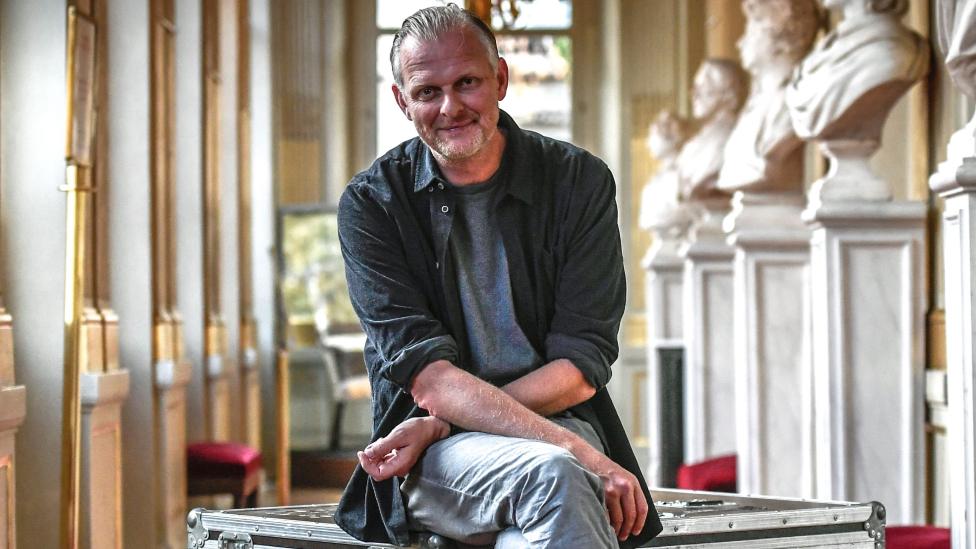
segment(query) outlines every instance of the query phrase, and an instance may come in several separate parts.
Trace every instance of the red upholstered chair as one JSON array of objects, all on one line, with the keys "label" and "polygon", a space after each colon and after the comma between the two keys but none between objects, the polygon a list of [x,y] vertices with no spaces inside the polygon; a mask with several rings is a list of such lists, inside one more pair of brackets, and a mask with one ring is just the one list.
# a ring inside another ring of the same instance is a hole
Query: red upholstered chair
[{"label": "red upholstered chair", "polygon": [[187,488],[189,496],[202,496],[230,494],[234,497],[234,508],[256,507],[262,459],[259,451],[247,445],[230,442],[197,442],[189,445],[187,449]]},{"label": "red upholstered chair", "polygon": [[735,455],[729,455],[714,458],[692,464],[684,464],[679,467],[677,474],[677,488],[682,489],[733,493],[737,491],[737,468]]},{"label": "red upholstered chair", "polygon": [[951,549],[950,529],[930,526],[888,526],[885,533],[887,549]]}]

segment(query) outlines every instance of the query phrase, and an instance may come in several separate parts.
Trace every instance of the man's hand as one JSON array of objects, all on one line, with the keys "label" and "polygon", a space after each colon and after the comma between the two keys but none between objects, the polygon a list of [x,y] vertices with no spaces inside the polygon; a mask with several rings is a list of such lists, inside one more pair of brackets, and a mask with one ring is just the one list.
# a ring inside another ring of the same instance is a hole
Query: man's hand
[{"label": "man's hand", "polygon": [[434,417],[410,418],[392,430],[390,434],[375,441],[357,454],[360,463],[365,472],[378,482],[395,476],[405,476],[414,465],[427,447],[434,442],[447,437],[450,432],[450,426],[445,422]]},{"label": "man's hand", "polygon": [[599,476],[603,481],[606,506],[611,525],[621,542],[631,535],[639,534],[643,528],[648,512],[648,505],[638,481],[635,476],[600,452],[588,446],[578,453],[574,452],[584,466]]}]

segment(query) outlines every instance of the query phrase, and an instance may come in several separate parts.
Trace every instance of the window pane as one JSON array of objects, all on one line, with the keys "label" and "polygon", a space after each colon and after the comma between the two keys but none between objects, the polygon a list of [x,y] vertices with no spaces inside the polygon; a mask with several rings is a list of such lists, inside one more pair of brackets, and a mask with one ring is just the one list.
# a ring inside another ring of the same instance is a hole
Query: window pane
[{"label": "window pane", "polygon": [[498,36],[499,54],[506,59],[510,70],[510,82],[507,95],[500,106],[509,113],[522,128],[532,130],[554,138],[567,141],[571,140],[571,39],[567,36],[540,35],[536,36]]},{"label": "window pane", "polygon": [[570,29],[572,17],[572,0],[516,0],[514,4],[518,15],[514,20],[510,9],[511,1],[501,2],[501,10],[497,6],[492,8],[492,26],[496,29]]},{"label": "window pane", "polygon": [[402,142],[417,135],[412,124],[408,121],[397,105],[391,90],[393,82],[389,59],[389,52],[392,45],[393,35],[384,33],[377,38],[377,60],[376,65],[377,75],[376,106],[377,120],[376,135],[377,157]]},{"label": "window pane", "polygon": [[[447,1],[433,0],[377,0],[377,27],[383,29],[399,29],[405,19],[420,9],[427,7],[439,5],[444,5]],[[462,6],[464,2],[455,2]]]}]

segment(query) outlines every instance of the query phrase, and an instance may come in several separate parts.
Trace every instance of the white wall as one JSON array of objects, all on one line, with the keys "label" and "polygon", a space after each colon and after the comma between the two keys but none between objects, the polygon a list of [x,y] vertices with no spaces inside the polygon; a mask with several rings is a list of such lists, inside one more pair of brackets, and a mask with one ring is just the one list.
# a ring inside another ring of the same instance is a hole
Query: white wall
[{"label": "white wall", "polygon": [[0,178],[2,182],[3,226],[1,231],[6,257],[0,264],[4,272],[6,308],[15,318],[16,381],[27,386],[27,417],[17,436],[17,531],[22,547],[57,547],[58,539],[57,517],[60,497],[61,404],[62,400],[64,313],[65,195],[57,189],[64,183],[65,163],[64,159],[66,114],[65,81],[66,6],[62,0],[40,0],[29,2],[0,1],[0,121]]},{"label": "white wall", "polygon": [[193,377],[187,389],[187,442],[203,440],[206,434],[203,409],[203,357],[204,353],[203,328],[202,191],[202,86],[201,2],[195,0],[177,0],[175,4],[176,34],[175,56],[176,90],[176,142],[175,146],[176,198],[176,211],[180,213],[176,224],[177,242],[177,287],[178,309],[182,316],[184,326],[185,358],[193,364]]},{"label": "white wall", "polygon": [[122,410],[123,432],[123,540],[155,545],[156,530],[149,521],[155,516],[154,477],[152,346],[151,198],[150,165],[149,29],[150,18],[148,2],[112,2],[109,11],[108,75],[109,114],[107,119],[109,134],[108,174],[110,194],[109,215],[109,245],[112,306],[120,318],[119,342],[120,366],[130,371],[130,394]]},{"label": "white wall", "polygon": [[272,254],[274,242],[274,201],[272,159],[272,126],[270,6],[268,0],[250,0],[251,64],[250,78],[251,94],[251,170],[253,301],[254,313],[258,327],[258,343],[262,401],[262,449],[266,472],[273,472],[276,443],[274,307],[274,259]]},{"label": "white wall", "polygon": [[239,372],[239,346],[240,308],[238,276],[238,181],[237,124],[237,12],[234,0],[223,0],[220,5],[221,15],[220,41],[221,55],[221,84],[219,96],[219,142],[220,218],[220,273],[221,311],[227,330],[226,368],[230,369],[230,439],[242,440],[240,405]]}]

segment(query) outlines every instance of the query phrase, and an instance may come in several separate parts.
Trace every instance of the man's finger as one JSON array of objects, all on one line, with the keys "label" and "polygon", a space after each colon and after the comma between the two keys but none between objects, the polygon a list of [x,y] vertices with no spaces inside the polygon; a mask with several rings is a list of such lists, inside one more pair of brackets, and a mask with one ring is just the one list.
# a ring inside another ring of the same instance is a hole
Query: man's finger
[{"label": "man's finger", "polygon": [[376,478],[375,477],[379,472],[376,464],[373,460],[368,457],[364,451],[358,451],[357,456],[361,466],[366,473],[372,477]]},{"label": "man's finger", "polygon": [[633,493],[633,485],[629,483],[622,483],[620,490],[620,498],[622,506],[622,521],[618,533],[618,538],[622,541],[626,539],[632,530],[636,516],[636,508]]},{"label": "man's finger", "polygon": [[612,494],[608,492],[606,495],[607,502],[606,503],[611,526],[617,536],[620,534],[620,528],[622,521],[622,513],[619,496],[618,494]]},{"label": "man's finger", "polygon": [[649,507],[643,492],[639,488],[634,490],[637,513],[637,519],[636,519],[631,533],[635,535],[639,534],[643,529],[649,511]]},{"label": "man's finger", "polygon": [[390,435],[381,438],[368,445],[365,449],[366,455],[372,459],[382,459],[394,450],[401,446],[401,437],[395,429]]}]

